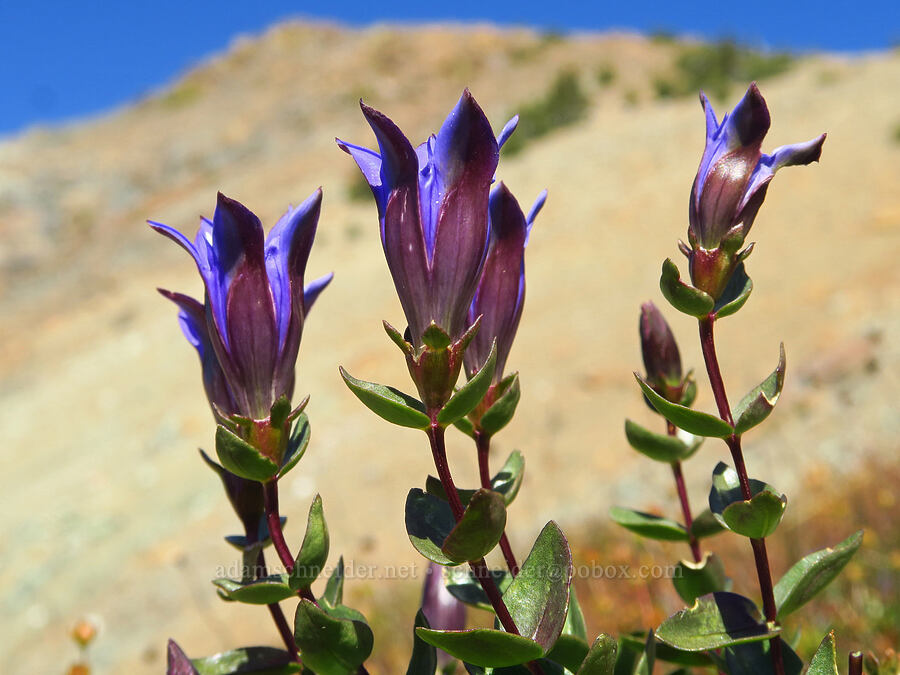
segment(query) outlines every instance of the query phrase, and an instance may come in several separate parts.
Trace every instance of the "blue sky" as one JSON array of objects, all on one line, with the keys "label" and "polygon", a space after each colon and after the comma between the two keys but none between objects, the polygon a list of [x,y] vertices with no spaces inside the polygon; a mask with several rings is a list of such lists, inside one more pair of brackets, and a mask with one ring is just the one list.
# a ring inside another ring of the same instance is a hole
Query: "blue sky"
[{"label": "blue sky", "polygon": [[56,122],[92,115],[133,100],[171,80],[200,59],[224,48],[237,34],[258,32],[283,18],[303,16],[333,19],[358,26],[378,21],[487,21],[561,31],[624,28],[647,32],[661,30],[713,38],[727,36],[756,45],[797,50],[857,51],[888,48],[900,44],[900,11],[895,0],[864,2],[761,0],[750,2],[685,3],[656,1],[576,2],[459,0],[449,3],[403,1],[390,3],[355,0],[334,0],[327,4],[262,0],[178,1],[110,0],[101,3],[94,0],[0,0],[0,135],[8,135],[35,123]]}]

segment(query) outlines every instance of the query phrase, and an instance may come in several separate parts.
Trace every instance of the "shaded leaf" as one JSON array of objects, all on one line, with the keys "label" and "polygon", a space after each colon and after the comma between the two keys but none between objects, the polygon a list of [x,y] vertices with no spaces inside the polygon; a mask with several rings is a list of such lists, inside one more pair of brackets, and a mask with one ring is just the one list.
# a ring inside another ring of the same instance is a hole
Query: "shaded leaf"
[{"label": "shaded leaf", "polygon": [[[705,652],[695,652],[683,651],[661,642],[657,642],[655,649],[655,656],[657,660],[688,667],[708,667],[713,665],[713,660]],[[641,631],[623,634],[619,640],[621,657],[623,651],[629,651],[635,654],[642,654],[646,646],[648,632]],[[634,672],[632,667],[629,673]]]},{"label": "shaded leaf", "polygon": [[225,652],[208,657],[192,660],[199,675],[238,675],[254,673],[269,675],[285,675],[302,672],[302,665],[292,661],[291,655],[285,650],[268,647],[248,647]]},{"label": "shaded leaf", "polygon": [[[724,649],[724,655],[729,675],[775,675],[771,653],[771,640],[737,645]],[[803,669],[803,662],[786,642],[779,637],[782,659],[786,675],[799,675]]]},{"label": "shaded leaf", "polygon": [[751,600],[737,594],[728,592],[718,592],[699,597],[694,605],[671,616],[660,625],[656,632],[658,639],[669,645],[685,651],[708,651],[746,642],[752,642],[777,636],[781,628],[766,624],[757,608]]},{"label": "shaded leaf", "polygon": [[409,538],[414,547],[426,558],[442,565],[451,566],[459,563],[451,559],[441,550],[445,540],[456,525],[452,511],[448,503],[417,488],[412,488],[408,494],[405,510],[406,527]]},{"label": "shaded leaf", "polygon": [[500,385],[503,389],[502,393],[482,416],[479,422],[480,428],[486,433],[492,435],[498,432],[509,423],[514,415],[521,395],[518,373],[514,373],[505,379]]},{"label": "shaded leaf", "polygon": [[429,630],[430,626],[424,613],[420,608],[416,615],[414,624],[413,643],[413,648],[406,675],[434,675],[437,669],[438,664],[437,659],[437,653],[435,647],[422,640],[414,630],[420,626]]},{"label": "shaded leaf", "polygon": [[680,428],[694,435],[708,437],[715,437],[724,438],[732,435],[733,429],[728,423],[715,416],[667,401],[652,389],[638,373],[634,374],[644,394],[654,408],[668,420]]},{"label": "shaded leaf", "polygon": [[686,604],[691,605],[698,597],[714,592],[727,590],[730,585],[721,559],[713,553],[707,552],[700,563],[682,560],[678,563],[672,581],[675,588],[679,595]]},{"label": "shaded leaf", "polygon": [[840,573],[862,544],[864,531],[860,530],[832,548],[827,548],[808,555],[796,563],[777,583],[774,589],[775,601],[778,608],[778,618],[781,619],[800,608],[820,592]]},{"label": "shaded leaf", "polygon": [[548,659],[561,665],[571,672],[576,672],[579,668],[588,654],[590,647],[585,639],[574,635],[561,634],[547,655]]},{"label": "shaded leaf", "polygon": [[688,541],[688,534],[683,525],[662,517],[621,507],[615,506],[610,508],[609,515],[614,522],[641,536],[657,540],[672,541]]},{"label": "shaded leaf", "polygon": [[426,414],[423,404],[413,397],[398,390],[388,386],[365,381],[354,378],[341,367],[340,373],[348,387],[368,408],[384,419],[397,425],[424,430],[430,427],[430,420]]},{"label": "shaded leaf", "polygon": [[744,264],[742,261],[734,270],[722,294],[716,302],[713,310],[717,319],[726,317],[738,311],[746,302],[753,288],[753,282],[746,273]]},{"label": "shaded leaf", "polygon": [[497,353],[496,340],[494,340],[491,351],[482,368],[458,390],[450,398],[437,415],[437,422],[443,426],[447,426],[468,415],[482,400],[490,387],[496,365]]},{"label": "shaded leaf", "polygon": [[341,604],[343,600],[343,592],[345,573],[343,556],[340,556],[337,566],[333,570],[326,584],[325,590],[320,598],[333,608]]},{"label": "shaded leaf", "polygon": [[299,461],[305,453],[310,441],[311,433],[311,428],[309,422],[308,417],[305,413],[301,413],[295,420],[288,443],[286,452],[276,477],[280,478],[287,474]]},{"label": "shaded leaf", "polygon": [[531,638],[546,650],[552,646],[561,633],[565,623],[573,569],[571,553],[565,536],[554,521],[550,521],[543,529],[518,573],[502,597],[521,635]]},{"label": "shaded leaf", "polygon": [[720,533],[725,529],[708,507],[692,521],[691,532],[695,538],[700,539],[710,537]]},{"label": "shaded leaf", "polygon": [[[505,503],[509,505],[515,498],[519,491],[524,475],[525,459],[520,451],[514,450],[508,457],[504,464],[491,480],[492,490],[503,495]],[[447,500],[446,493],[439,479],[430,475],[426,479],[425,491],[445,501]],[[467,506],[471,498],[477,490],[457,488],[457,493],[463,506]]]},{"label": "shaded leaf", "polygon": [[[445,587],[456,599],[465,604],[487,611],[494,611],[491,603],[478,580],[474,576],[470,569],[465,567],[448,568]],[[489,570],[491,577],[501,593],[505,592],[512,580],[512,576],[507,572],[500,570]]]},{"label": "shaded leaf", "polygon": [[735,423],[735,433],[739,435],[743,433],[762,422],[774,409],[783,388],[786,367],[784,346],[781,342],[779,362],[775,370],[761,383],[742,398],[732,412]]},{"label": "shaded leaf", "polygon": [[613,675],[615,668],[617,658],[618,646],[617,641],[605,634],[600,634],[593,643],[587,656],[580,667],[577,671],[577,675]]},{"label": "shaded leaf", "polygon": [[707,293],[683,282],[676,264],[668,257],[663,264],[659,285],[664,296],[673,307],[684,313],[698,318],[706,316],[713,310],[715,303],[713,298]]},{"label": "shaded leaf", "polygon": [[709,495],[709,508],[721,525],[738,534],[752,538],[762,538],[772,533],[780,522],[787,499],[778,493],[773,487],[761,481],[753,479],[749,480],[752,500],[744,501],[738,473],[723,462],[719,462],[713,472],[712,486]]},{"label": "shaded leaf", "polygon": [[568,612],[563,629],[563,634],[576,636],[587,642],[587,631],[584,617],[577,597],[574,582],[570,587]]},{"label": "shaded leaf", "polygon": [[241,581],[225,578],[219,578],[212,582],[228,599],[248,604],[268,604],[275,603],[295,595],[295,590],[288,584],[288,574],[279,574],[253,580]]}]

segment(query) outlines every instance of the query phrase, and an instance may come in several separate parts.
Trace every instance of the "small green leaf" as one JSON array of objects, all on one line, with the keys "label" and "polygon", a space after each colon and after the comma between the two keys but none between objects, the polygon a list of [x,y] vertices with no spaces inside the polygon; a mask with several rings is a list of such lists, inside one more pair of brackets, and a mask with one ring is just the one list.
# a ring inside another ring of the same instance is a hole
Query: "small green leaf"
[{"label": "small green leaf", "polygon": [[345,573],[343,556],[340,556],[337,566],[333,570],[328,580],[323,594],[322,593],[321,599],[333,608],[342,604],[343,598],[343,590]]},{"label": "small green leaf", "polygon": [[361,380],[354,378],[341,367],[340,373],[348,387],[368,408],[384,419],[396,425],[424,430],[430,426],[430,421],[421,402],[411,396],[391,387]]},{"label": "small green leaf", "polygon": [[414,630],[420,627],[430,630],[430,626],[421,608],[416,615],[414,624],[413,643],[413,648],[406,675],[434,675],[437,669],[438,664],[437,659],[437,653],[435,647],[422,640]]},{"label": "small green leaf", "polygon": [[294,567],[289,580],[292,588],[297,590],[309,587],[318,577],[327,559],[330,542],[329,534],[324,515],[321,497],[317,494],[313,501],[309,510],[307,527],[301,547],[296,558]]},{"label": "small green leaf", "polygon": [[734,270],[722,294],[716,302],[713,311],[717,319],[726,317],[738,311],[747,301],[753,288],[753,284],[746,271],[742,261]]},{"label": "small green leaf", "polygon": [[[458,600],[463,603],[486,611],[494,611],[491,603],[479,582],[467,567],[457,567],[447,569],[446,586],[447,590]],[[509,573],[499,570],[490,570],[490,574],[502,595],[512,581],[512,577]]]},{"label": "small green leaf", "polygon": [[806,675],[839,675],[836,652],[834,632],[833,629],[822,641],[812,659]]},{"label": "small green leaf", "polygon": [[[266,517],[264,515],[260,517],[258,527],[258,540],[251,543],[245,535],[228,535],[224,537],[226,542],[240,551],[244,551],[249,547],[253,547],[261,545],[264,548],[271,544],[271,540]],[[283,529],[287,520],[287,516],[280,516],[279,520],[282,528]]]},{"label": "small green leaf", "polygon": [[[520,451],[514,450],[501,468],[492,478],[492,490],[503,495],[505,503],[508,505],[512,503],[519,491],[524,475],[525,459]],[[425,491],[445,501],[447,500],[446,493],[439,479],[430,475],[426,479]],[[457,493],[463,506],[467,505],[477,490],[457,488]]]},{"label": "small green leaf", "polygon": [[272,460],[263,455],[259,451],[222,425],[217,425],[215,438],[217,455],[223,466],[232,473],[246,479],[262,482],[268,481],[276,474],[278,467]]},{"label": "small green leaf", "polygon": [[479,489],[472,497],[461,519],[447,536],[441,548],[445,556],[458,563],[481,559],[498,544],[505,528],[507,517],[503,496],[491,490]]},{"label": "small green leaf", "polygon": [[548,659],[565,667],[568,671],[576,672],[587,656],[589,652],[590,646],[584,638],[569,634],[561,634],[551,649],[547,654]]},{"label": "small green leaf", "polygon": [[463,433],[471,438],[474,438],[474,427],[471,421],[468,418],[464,417],[459,419],[454,422],[454,426]]},{"label": "small green leaf", "polygon": [[554,521],[549,521],[543,529],[518,573],[502,597],[520,633],[538,643],[546,650],[552,646],[561,633],[565,623],[573,568],[571,553],[565,536]]},{"label": "small green leaf", "polygon": [[490,353],[481,369],[458,390],[450,398],[437,415],[437,422],[443,426],[447,426],[468,415],[483,399],[491,384],[496,364],[497,353],[496,340],[495,340]]},{"label": "small green leaf", "polygon": [[423,344],[432,349],[438,351],[447,349],[452,344],[452,340],[449,334],[445,331],[433,320],[423,333],[422,338]]},{"label": "small green leaf", "polygon": [[735,421],[735,433],[740,435],[762,422],[773,410],[780,396],[783,387],[786,367],[784,346],[781,342],[779,362],[775,370],[761,383],[741,399],[733,411],[733,417]]},{"label": "small green leaf", "polygon": [[226,578],[215,579],[213,583],[224,595],[227,599],[244,603],[261,605],[275,603],[295,595],[295,590],[288,584],[288,574],[279,574],[244,582]]},{"label": "small green leaf", "polygon": [[[730,646],[724,650],[725,661],[729,675],[774,675],[774,671],[771,653],[771,640]],[[778,640],[780,644],[785,675],[799,675],[803,669],[803,662],[789,645],[779,636]]]},{"label": "small green leaf", "polygon": [[441,550],[445,540],[456,525],[452,511],[448,503],[417,488],[412,488],[408,494],[405,510],[405,519],[408,536],[414,547],[426,558],[442,565],[452,566],[460,563],[452,560]]},{"label": "small green leaf", "polygon": [[270,406],[270,423],[273,428],[282,428],[286,423],[291,411],[291,404],[289,398],[283,394]]},{"label": "small green leaf", "polygon": [[334,616],[305,599],[301,599],[295,615],[294,634],[296,642],[301,651],[304,665],[313,670],[318,675],[352,675],[370,654],[373,646],[373,633],[364,621]]},{"label": "small green leaf", "polygon": [[699,596],[718,591],[728,590],[729,582],[721,559],[713,553],[707,552],[701,562],[697,563],[683,560],[678,563],[672,580],[675,588],[679,595],[686,604],[691,605]]},{"label": "small green leaf", "polygon": [[310,441],[311,434],[311,430],[308,417],[305,413],[301,413],[295,420],[290,436],[285,454],[280,468],[276,476],[280,478],[287,474],[300,460],[305,453]]},{"label": "small green leaf", "polygon": [[766,624],[756,606],[748,598],[729,592],[717,592],[698,598],[692,606],[671,616],[660,625],[656,632],[657,638],[670,646],[686,651],[708,651],[743,643],[771,638],[779,635],[780,627]]},{"label": "small green leaf", "polygon": [[491,435],[495,434],[508,424],[513,417],[521,395],[518,372],[504,378],[499,385],[502,393],[482,416],[479,425],[484,432]]},{"label": "small green leaf", "polygon": [[695,538],[700,539],[710,537],[725,531],[725,529],[708,507],[692,521],[691,532]]},{"label": "small green leaf", "polygon": [[672,541],[688,541],[688,535],[684,526],[671,520],[658,516],[621,507],[613,506],[609,512],[610,518],[616,523],[641,536],[657,540]]},{"label": "small green leaf", "polygon": [[618,646],[617,641],[605,634],[600,634],[593,643],[587,656],[577,671],[577,675],[613,675],[615,668],[617,658]]},{"label": "small green leaf", "polygon": [[832,548],[827,548],[808,555],[799,561],[779,580],[774,589],[775,601],[778,608],[778,618],[782,619],[801,607],[823,590],[842,570],[861,546],[864,532],[860,530]]},{"label": "small green leaf", "polygon": [[656,410],[672,423],[691,434],[699,436],[724,438],[732,435],[733,429],[728,423],[715,416],[688,408],[668,401],[655,392],[636,372],[634,374],[644,394]]},{"label": "small green leaf", "polygon": [[773,487],[761,481],[750,479],[751,500],[744,501],[737,472],[720,461],[714,470],[712,487],[709,496],[709,508],[718,521],[726,528],[740,535],[752,538],[762,538],[772,533],[780,522],[787,499],[778,493]]},{"label": "small green leaf", "polygon": [[715,303],[712,297],[706,292],[684,283],[681,279],[679,270],[676,265],[671,259],[667,258],[663,263],[660,281],[660,288],[664,296],[672,306],[684,313],[698,318],[706,316],[713,310]]},{"label": "small green leaf", "polygon": [[652,432],[626,418],[625,425],[625,431],[628,442],[635,450],[656,461],[667,463],[685,460],[694,454],[702,442],[702,439],[689,445],[676,436],[663,435]]},{"label": "small green leaf", "polygon": [[459,659],[477,666],[496,668],[516,665],[537,659],[544,655],[544,651],[540,645],[528,638],[497,630],[478,629],[459,631],[442,631],[417,628],[416,633],[421,639]]},{"label": "small green leaf", "polygon": [[292,660],[291,655],[286,651],[269,647],[248,647],[229,651],[203,658],[193,659],[193,665],[199,675],[239,675],[255,673],[269,675],[285,675],[301,672],[302,666]]},{"label": "small green leaf", "polygon": [[[428,474],[426,479],[425,492],[446,502],[447,500],[447,495],[441,482],[438,478]],[[463,506],[467,506],[472,497],[477,490],[461,488],[457,488],[457,494]]]},{"label": "small green leaf", "polygon": [[386,320],[383,320],[383,326],[390,339],[406,354],[412,356],[415,350],[411,344],[405,340],[402,334]]},{"label": "small green leaf", "polygon": [[643,652],[635,670],[635,675],[652,675],[655,666],[656,654],[656,642],[653,629],[648,632]]}]

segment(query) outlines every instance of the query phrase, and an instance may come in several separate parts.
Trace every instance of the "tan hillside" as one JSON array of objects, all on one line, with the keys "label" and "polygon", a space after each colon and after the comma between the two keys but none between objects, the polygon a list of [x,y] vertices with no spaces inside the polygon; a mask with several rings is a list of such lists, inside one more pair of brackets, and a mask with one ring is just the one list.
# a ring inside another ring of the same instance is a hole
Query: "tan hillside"
[{"label": "tan hillside", "polygon": [[[580,35],[570,39],[486,26],[347,29],[331,25],[294,23],[245,40],[144,100],[83,124],[26,133],[0,142],[0,422],[5,438],[0,460],[0,534],[4,542],[0,575],[0,669],[5,673],[61,673],[76,654],[66,633],[81,615],[96,615],[103,629],[91,653],[97,673],[161,673],[166,637],[175,636],[192,656],[253,642],[273,645],[277,637],[263,609],[221,604],[207,581],[238,558],[220,537],[237,529],[217,479],[201,464],[195,448],[212,446],[212,427],[194,355],[177,328],[174,308],[154,292],[156,285],[198,294],[202,287],[189,257],[144,225],[149,217],[193,233],[199,214],[211,215],[217,189],[241,200],[270,226],[287,207],[324,185],[325,205],[310,265],[311,277],[333,269],[337,278],[316,305],[303,339],[297,391],[311,394],[311,449],[281,487],[289,541],[296,547],[312,495],[322,493],[332,536],[332,551],[361,566],[420,562],[405,535],[402,513],[406,492],[434,470],[423,437],[382,423],[360,405],[339,381],[337,364],[362,377],[408,388],[404,361],[381,330],[381,320],[403,321],[379,243],[372,200],[350,199],[358,180],[354,163],[334,146],[334,136],[369,145],[373,140],[356,104],[360,97],[389,115],[417,142],[437,127],[467,85],[498,129],[519,106],[543,96],[562,71],[574,71],[591,105],[584,120],[528,143],[522,152],[502,160],[499,174],[526,205],[546,186],[551,194],[530,241],[526,311],[508,367],[521,371],[523,394],[517,419],[497,440],[497,455],[521,448],[529,464],[525,486],[510,514],[511,539],[522,555],[548,518],[570,528],[603,516],[611,504],[671,508],[670,476],[629,451],[621,429],[625,416],[652,423],[631,376],[641,366],[636,329],[640,302],[663,303],[657,286],[659,266],[686,233],[688,192],[703,148],[703,117],[695,98],[657,99],[653,81],[672,69],[679,45],[628,35]],[[747,265],[757,287],[744,311],[720,325],[720,351],[729,394],[736,398],[771,371],[783,339],[789,360],[786,391],[769,424],[746,438],[749,470],[792,496],[787,519],[800,519],[817,496],[793,491],[799,476],[818,465],[854,465],[867,454],[897,455],[900,387],[900,141],[900,53],[849,57],[807,56],[782,75],[760,82],[774,121],[765,149],[829,132],[821,164],[780,172],[753,229],[756,250]],[[687,468],[695,502],[704,502],[710,471],[725,449],[711,440]],[[693,322],[668,310],[687,366],[701,365]],[[474,453],[461,435],[450,436],[451,461],[460,483],[474,482]],[[368,613],[370,580],[350,578],[347,589]],[[700,377],[699,406],[713,408],[704,377]],[[743,93],[737,85],[716,112],[725,112]],[[377,612],[413,615],[414,607],[400,604]],[[376,656],[388,650],[392,638],[376,634]],[[402,597],[414,597],[413,582],[395,581]]]}]

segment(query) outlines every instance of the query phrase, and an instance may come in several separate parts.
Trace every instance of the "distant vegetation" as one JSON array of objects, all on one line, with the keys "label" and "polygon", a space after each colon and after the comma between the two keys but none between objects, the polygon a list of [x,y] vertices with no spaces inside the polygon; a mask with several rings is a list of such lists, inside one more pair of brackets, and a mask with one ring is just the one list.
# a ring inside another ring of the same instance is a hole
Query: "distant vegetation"
[{"label": "distant vegetation", "polygon": [[571,70],[566,70],[559,73],[551,86],[541,99],[522,105],[517,112],[520,118],[517,130],[505,145],[503,150],[506,155],[511,155],[521,151],[526,144],[555,130],[575,123],[586,116],[590,103],[588,96],[583,91],[576,72]]},{"label": "distant vegetation", "polygon": [[735,85],[744,86],[751,81],[762,80],[785,72],[795,63],[795,57],[785,52],[768,53],[742,46],[731,40],[722,40],[718,42],[680,47],[676,57],[674,72],[670,75],[658,77],[653,84],[657,98],[672,98],[695,95],[702,88],[710,97],[721,100],[727,97]]}]

